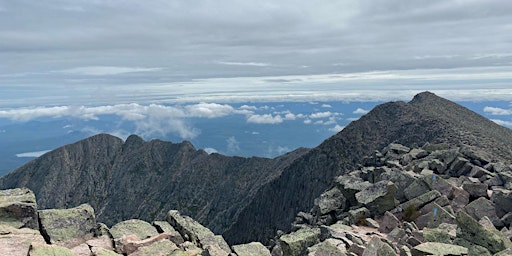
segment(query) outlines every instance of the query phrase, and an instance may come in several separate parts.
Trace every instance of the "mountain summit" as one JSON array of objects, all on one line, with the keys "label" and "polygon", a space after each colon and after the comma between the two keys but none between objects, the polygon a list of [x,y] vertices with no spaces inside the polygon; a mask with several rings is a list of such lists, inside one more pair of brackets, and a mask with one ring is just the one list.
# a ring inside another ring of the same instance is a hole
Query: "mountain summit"
[{"label": "mountain summit", "polygon": [[40,208],[68,208],[84,203],[90,203],[97,213],[97,219],[109,225],[124,219],[135,218],[151,220],[163,217],[169,209],[176,209],[191,216],[217,233],[222,233],[228,242],[232,244],[256,240],[265,241],[274,236],[277,230],[289,231],[291,222],[299,211],[307,212],[313,206],[315,198],[331,186],[334,178],[355,169],[376,151],[392,143],[398,143],[410,147],[431,143],[436,144],[442,143],[475,149],[491,161],[512,162],[512,130],[502,127],[483,117],[461,106],[428,92],[417,94],[410,102],[391,102],[379,105],[370,112],[312,150],[300,149],[274,159],[229,157],[218,154],[208,154],[202,150],[196,150],[190,142],[174,143],[155,140],[147,142],[132,134],[124,143],[121,139],[105,134],[100,134],[50,152],[32,161],[0,179],[0,188],[28,187],[36,194]]}]

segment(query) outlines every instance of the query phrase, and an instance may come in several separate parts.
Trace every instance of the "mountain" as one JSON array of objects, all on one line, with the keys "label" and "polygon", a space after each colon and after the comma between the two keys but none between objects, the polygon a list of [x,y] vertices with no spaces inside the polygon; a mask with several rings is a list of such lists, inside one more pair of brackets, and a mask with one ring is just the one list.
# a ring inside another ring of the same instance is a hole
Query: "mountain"
[{"label": "mountain", "polygon": [[311,150],[301,149],[273,159],[229,157],[197,150],[188,142],[173,143],[156,140],[146,142],[134,135],[125,141],[109,135],[101,134],[58,149],[41,156],[0,179],[0,188],[28,187],[36,194],[40,208],[68,208],[84,203],[90,203],[96,212],[98,220],[109,225],[124,219],[135,218],[150,220],[163,218],[167,210],[174,209],[192,217],[215,232],[222,234],[231,245],[255,240],[266,241],[274,236],[277,230],[290,231],[290,224],[298,212],[310,210],[318,196],[332,185],[334,178],[356,169],[376,151],[392,143],[398,143],[410,147],[431,143],[436,144],[465,145],[470,148],[477,148],[490,159],[508,163],[512,162],[512,131],[496,124],[461,106],[428,92],[417,94],[411,102],[391,102],[380,105],[358,120],[353,122],[342,131]]},{"label": "mountain", "polygon": [[399,102],[385,103],[376,107],[357,121],[353,122],[337,134],[316,147],[284,169],[280,176],[260,189],[254,200],[242,211],[238,220],[223,234],[229,243],[241,243],[256,239],[264,242],[279,230],[288,232],[296,213],[302,211],[307,212],[317,197],[332,184],[333,177],[347,173],[355,169],[369,155],[393,142],[409,146],[422,145],[428,142],[433,144],[444,143],[456,145],[462,144],[480,149],[498,160],[508,163],[512,162],[512,130],[503,127],[463,107],[429,92],[424,92],[415,96],[409,103]]},{"label": "mountain", "polygon": [[264,184],[275,178],[284,167],[308,150],[300,149],[274,159],[256,158],[229,157],[218,154],[208,154],[202,150],[197,150],[188,142],[174,143],[157,140],[146,142],[133,134],[124,143],[121,139],[105,134],[100,134],[50,152],[26,164],[0,179],[0,187],[5,188],[28,187],[38,196],[38,205],[42,208],[69,208],[84,203],[89,203],[95,209],[99,220],[109,225],[124,219],[137,218],[148,220],[163,218],[169,209],[177,209],[193,217],[217,232],[220,232],[237,217],[239,211],[250,202],[258,189]]}]

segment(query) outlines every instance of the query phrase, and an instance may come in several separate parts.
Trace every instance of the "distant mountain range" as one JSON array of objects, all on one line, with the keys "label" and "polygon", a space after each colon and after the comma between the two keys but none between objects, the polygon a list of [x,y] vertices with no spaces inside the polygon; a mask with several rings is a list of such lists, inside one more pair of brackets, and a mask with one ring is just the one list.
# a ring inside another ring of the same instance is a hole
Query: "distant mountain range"
[{"label": "distant mountain range", "polygon": [[426,143],[443,143],[477,148],[488,154],[490,159],[508,163],[512,163],[512,130],[503,127],[461,106],[428,92],[417,94],[410,103],[394,102],[382,104],[312,150],[302,148],[276,158],[254,158],[230,157],[195,149],[189,142],[173,143],[156,140],[147,142],[132,134],[125,142],[111,135],[100,134],[54,150],[13,171],[0,179],[0,188],[28,187],[37,195],[39,208],[70,208],[85,202],[91,204],[96,212],[98,220],[110,225],[124,219],[135,218],[150,220],[164,218],[168,210],[177,209],[184,214],[189,215],[217,233],[223,234],[227,241],[232,244],[255,240],[266,241],[275,235],[277,230],[289,231],[291,222],[299,211],[307,211],[312,208],[314,199],[332,185],[333,178],[355,169],[369,156],[391,143],[399,143],[406,146],[422,145]]}]

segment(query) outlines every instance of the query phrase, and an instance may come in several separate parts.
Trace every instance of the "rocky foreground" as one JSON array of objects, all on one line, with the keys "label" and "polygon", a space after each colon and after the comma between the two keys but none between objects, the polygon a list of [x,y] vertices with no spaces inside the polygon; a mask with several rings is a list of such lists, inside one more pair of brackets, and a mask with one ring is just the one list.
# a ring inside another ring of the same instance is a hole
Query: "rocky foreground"
[{"label": "rocky foreground", "polygon": [[365,159],[359,168],[335,179],[332,187],[315,200],[315,205],[311,211],[298,213],[291,232],[285,235],[281,232],[266,247],[258,242],[229,246],[224,239],[192,219],[173,210],[169,211],[165,220],[158,220],[151,223],[134,219],[121,222],[109,227],[96,221],[94,210],[87,203],[71,209],[38,210],[34,194],[29,189],[14,189],[0,191],[0,255],[224,255],[261,255],[286,256],[310,255],[314,256],[353,255],[512,255],[512,166],[498,162],[485,152],[463,146],[453,147],[443,144],[432,145],[427,144],[420,148],[409,148],[399,144],[391,144],[382,150]]}]

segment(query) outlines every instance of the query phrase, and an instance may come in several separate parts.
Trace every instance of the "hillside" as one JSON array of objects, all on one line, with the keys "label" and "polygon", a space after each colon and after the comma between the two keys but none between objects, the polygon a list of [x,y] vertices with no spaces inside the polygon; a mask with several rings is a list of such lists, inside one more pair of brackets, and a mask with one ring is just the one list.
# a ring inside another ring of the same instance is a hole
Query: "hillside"
[{"label": "hillside", "polygon": [[164,217],[167,209],[175,209],[192,217],[216,233],[223,234],[229,244],[237,244],[256,240],[267,242],[275,235],[277,230],[290,231],[290,225],[298,212],[310,210],[316,198],[333,184],[334,178],[357,169],[373,154],[391,143],[399,143],[408,147],[422,146],[426,143],[436,144],[443,143],[453,146],[463,145],[484,156],[490,162],[512,163],[512,131],[496,124],[461,106],[428,92],[416,95],[411,102],[391,102],[380,105],[358,120],[353,122],[342,131],[311,150],[300,149],[274,159],[229,157],[197,150],[188,142],[174,143],[155,140],[147,142],[134,135],[124,141],[109,135],[101,134],[55,150],[21,167],[4,177],[0,178],[0,188],[28,187],[36,194],[40,208],[68,208],[87,202],[95,209],[98,220],[109,225],[124,219],[136,218],[148,221]]}]

